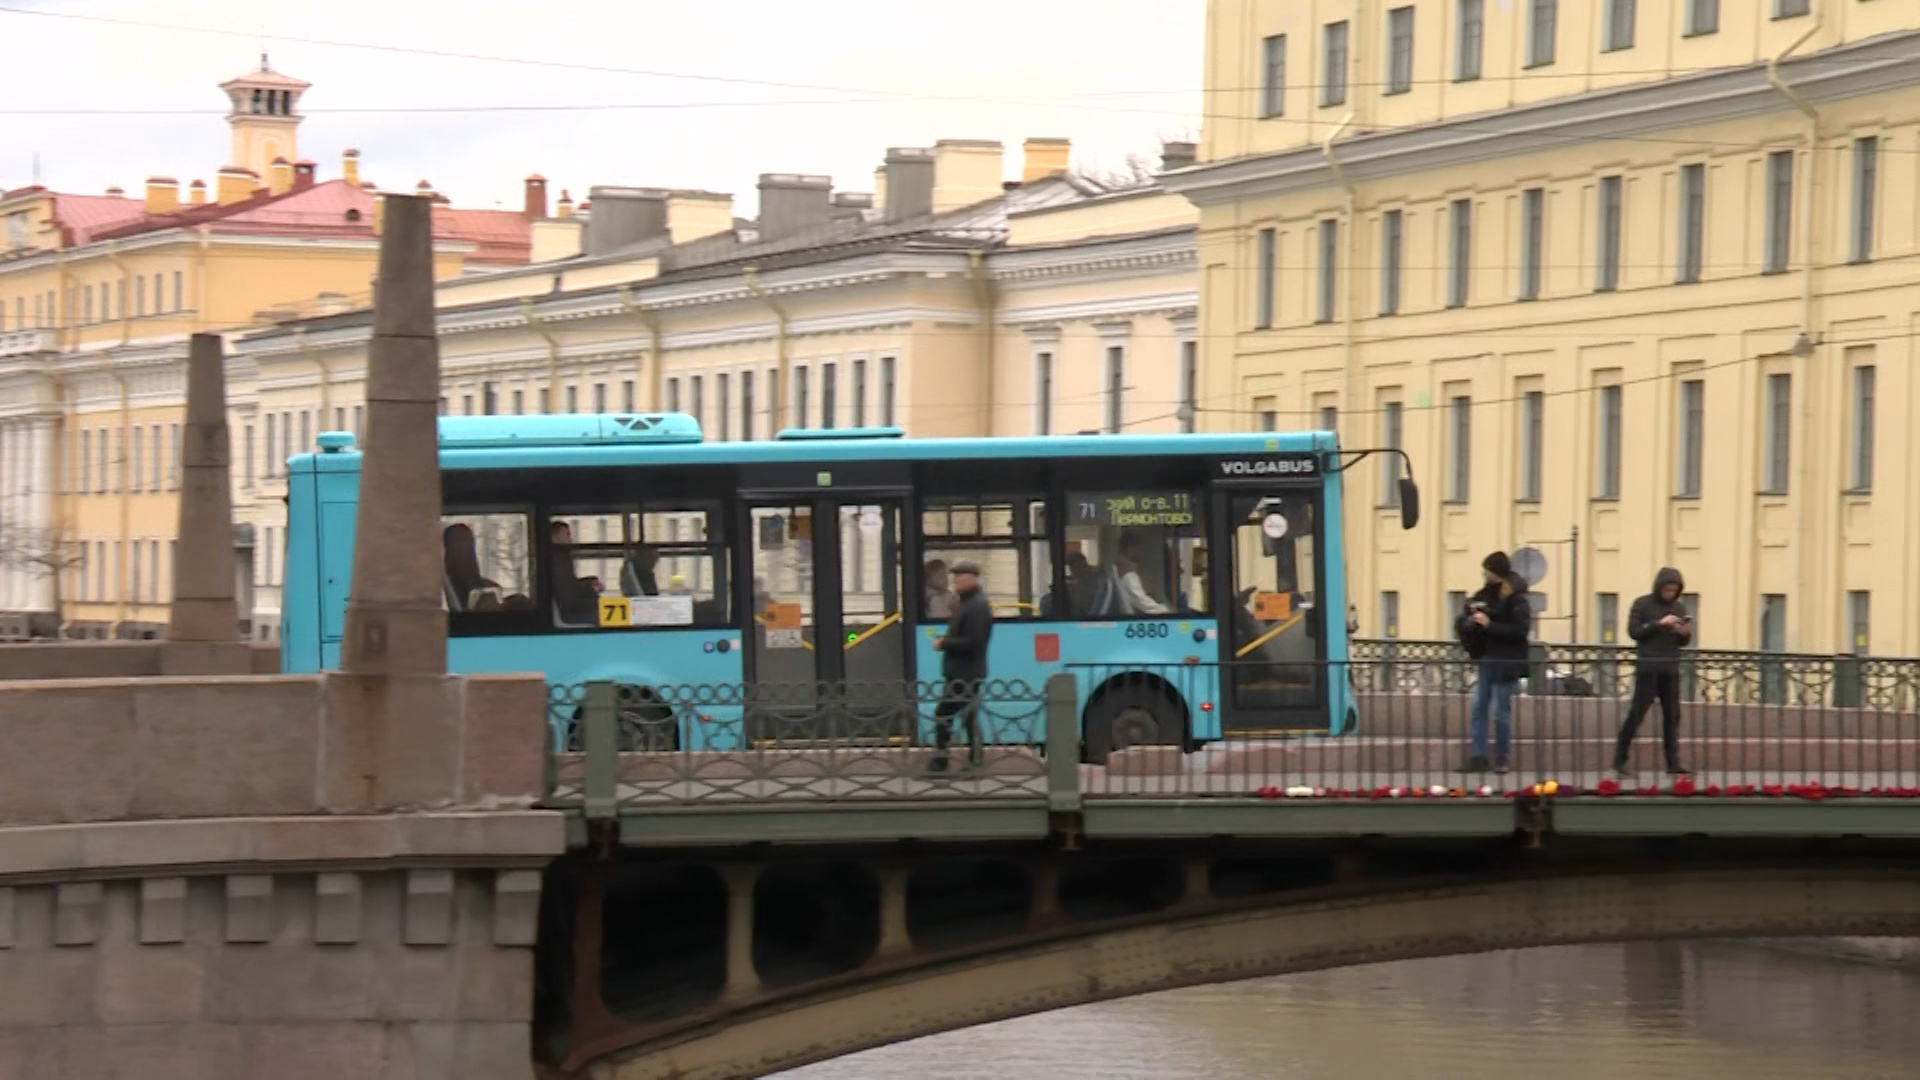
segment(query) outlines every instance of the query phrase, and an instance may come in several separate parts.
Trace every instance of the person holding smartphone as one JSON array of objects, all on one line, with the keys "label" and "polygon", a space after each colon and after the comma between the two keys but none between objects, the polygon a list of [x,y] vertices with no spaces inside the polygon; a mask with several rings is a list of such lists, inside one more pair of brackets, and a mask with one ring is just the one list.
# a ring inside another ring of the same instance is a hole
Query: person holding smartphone
[{"label": "person holding smartphone", "polygon": [[1679,570],[1667,566],[1657,573],[1652,592],[1633,601],[1628,615],[1628,634],[1636,642],[1636,676],[1630,706],[1617,738],[1613,770],[1622,780],[1629,778],[1629,752],[1637,730],[1655,700],[1661,705],[1663,745],[1668,775],[1683,776],[1689,773],[1681,764],[1679,749],[1679,668],[1681,649],[1692,641],[1692,620],[1681,598],[1685,582]]}]

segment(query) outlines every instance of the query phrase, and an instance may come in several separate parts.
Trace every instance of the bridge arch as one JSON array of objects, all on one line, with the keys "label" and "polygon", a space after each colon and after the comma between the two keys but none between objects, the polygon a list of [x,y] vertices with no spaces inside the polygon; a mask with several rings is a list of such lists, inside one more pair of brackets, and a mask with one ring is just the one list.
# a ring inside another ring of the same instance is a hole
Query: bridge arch
[{"label": "bridge arch", "polygon": [[1920,936],[1920,870],[1848,866],[1591,873],[1384,889],[1356,895],[1274,898],[1226,909],[1171,911],[1147,920],[1021,944],[960,958],[937,958],[851,983],[740,1009],[604,1056],[582,1071],[595,1080],[702,1080],[763,1075],[884,1045],[1055,1009],[1172,989],[1381,962],[1548,946],[1661,939],[1873,935]]}]

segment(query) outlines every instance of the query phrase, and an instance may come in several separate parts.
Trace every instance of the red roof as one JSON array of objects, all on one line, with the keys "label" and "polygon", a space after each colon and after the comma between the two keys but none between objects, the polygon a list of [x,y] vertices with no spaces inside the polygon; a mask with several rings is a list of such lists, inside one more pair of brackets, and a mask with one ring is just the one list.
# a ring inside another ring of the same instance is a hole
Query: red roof
[{"label": "red roof", "polygon": [[[123,238],[167,229],[204,227],[216,234],[273,236],[322,239],[370,239],[374,237],[375,194],[342,180],[331,180],[275,196],[262,189],[245,200],[225,206],[215,204],[187,205],[170,214],[145,215],[143,203],[133,200],[92,199],[88,201],[128,205],[134,213],[110,227],[99,226],[92,239]],[[436,239],[474,244],[476,248],[468,260],[479,265],[522,265],[531,260],[531,222],[520,212],[497,210],[461,210],[436,205],[434,212]]]},{"label": "red roof", "polygon": [[147,216],[143,199],[134,199],[121,196],[94,196],[54,194],[54,217],[56,225],[62,229],[64,242],[68,246],[84,244]]}]

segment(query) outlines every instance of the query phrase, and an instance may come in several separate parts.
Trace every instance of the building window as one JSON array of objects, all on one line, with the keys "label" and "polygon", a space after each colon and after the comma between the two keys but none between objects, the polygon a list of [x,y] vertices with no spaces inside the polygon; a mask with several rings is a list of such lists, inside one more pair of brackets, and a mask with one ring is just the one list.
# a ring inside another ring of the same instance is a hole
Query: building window
[{"label": "building window", "polygon": [[511,410],[512,414],[518,416],[524,414],[525,395],[523,389],[516,389],[511,392]]},{"label": "building window", "polygon": [[1676,277],[1677,283],[1694,283],[1701,279],[1703,268],[1706,184],[1706,172],[1704,164],[1687,164],[1679,169],[1680,187],[1678,237],[1678,263]]},{"label": "building window", "polygon": [[1261,398],[1254,401],[1254,410],[1258,416],[1261,432],[1274,432],[1278,430],[1278,413],[1272,398]]},{"label": "building window", "polygon": [[92,435],[92,431],[83,429],[79,435],[79,482],[77,491],[83,493],[91,491]]},{"label": "building window", "polygon": [[145,476],[143,468],[143,453],[146,443],[145,432],[143,428],[136,426],[131,429],[130,438],[127,485],[127,491],[138,492],[144,490]]},{"label": "building window", "polygon": [[1704,380],[1690,379],[1679,384],[1679,430],[1676,495],[1686,498],[1699,498],[1703,490],[1704,450]]},{"label": "building window", "polygon": [[1255,329],[1270,329],[1273,325],[1276,283],[1277,232],[1272,228],[1262,228],[1257,233],[1256,318]]},{"label": "building window", "polygon": [[1550,65],[1555,62],[1557,27],[1557,0],[1529,0],[1529,14],[1526,68]]},{"label": "building window", "polygon": [[681,411],[680,380],[676,378],[666,379],[666,411],[676,413]]},{"label": "building window", "polygon": [[1681,599],[1691,623],[1693,632],[1687,648],[1702,648],[1701,623],[1701,601],[1698,593],[1682,593]]},{"label": "building window", "polygon": [[1383,591],[1380,595],[1380,612],[1382,636],[1389,639],[1398,638],[1400,633],[1400,597],[1397,591]]},{"label": "building window", "polygon": [[365,409],[364,405],[354,405],[353,410],[353,430],[356,443],[365,443],[365,430],[364,417]]},{"label": "building window", "polygon": [[1484,0],[1459,0],[1457,11],[1457,48],[1454,77],[1456,81],[1472,81],[1481,78],[1484,47]]},{"label": "building window", "polygon": [[1411,6],[1404,6],[1388,11],[1388,77],[1385,93],[1389,95],[1408,93],[1412,88],[1414,60],[1414,19],[1415,9]]},{"label": "building window", "polygon": [[637,408],[636,380],[627,379],[622,381],[621,388],[621,411],[630,414],[635,412]]},{"label": "building window", "polygon": [[172,308],[174,312],[184,311],[183,272],[175,271],[172,275]]},{"label": "building window", "polygon": [[[1852,415],[1850,451],[1850,490],[1857,492],[1867,492],[1872,490],[1874,475],[1876,369],[1874,365],[1865,364],[1852,367]],[[1871,346],[1860,350],[1871,354]]]},{"label": "building window", "polygon": [[[1381,429],[1380,436],[1382,449],[1393,451],[1401,449],[1403,434],[1403,405],[1398,400],[1383,403],[1380,414]],[[1385,507],[1398,507],[1400,499],[1398,481],[1400,474],[1400,462],[1397,454],[1380,454],[1382,463],[1382,490],[1381,505]]]},{"label": "building window", "polygon": [[1596,622],[1600,643],[1613,644],[1618,641],[1619,612],[1619,594],[1609,593],[1596,593]]},{"label": "building window", "polygon": [[540,387],[537,392],[537,398],[538,414],[547,415],[552,413],[551,405],[552,395],[549,387]]},{"label": "building window", "polygon": [[1691,36],[1704,35],[1716,33],[1719,28],[1719,0],[1687,0],[1686,18],[1684,30],[1684,35]]},{"label": "building window", "polygon": [[1124,370],[1125,351],[1123,346],[1108,346],[1105,353],[1106,359],[1105,383],[1106,387],[1106,430],[1110,433],[1117,433],[1121,430],[1123,419]]},{"label": "building window", "polygon": [[1334,321],[1337,311],[1337,288],[1339,225],[1336,219],[1324,219],[1319,226],[1319,254],[1317,311],[1316,318],[1319,323],[1328,323]]},{"label": "building window", "polygon": [[1468,594],[1464,591],[1453,590],[1446,593],[1446,625],[1450,626],[1456,623],[1467,611]]},{"label": "building window", "polygon": [[867,421],[868,375],[868,362],[864,359],[857,359],[852,362],[853,382],[853,395],[851,407],[851,425],[855,428],[865,428]]},{"label": "building window", "polygon": [[146,279],[142,276],[134,278],[134,305],[136,317],[144,318],[147,313],[147,304]]},{"label": "building window", "polygon": [[169,451],[167,455],[167,467],[168,487],[175,490],[179,489],[182,458],[181,435],[181,424],[174,423],[169,426]]},{"label": "building window", "polygon": [[1261,114],[1263,119],[1284,116],[1286,72],[1286,55],[1287,37],[1283,34],[1266,37],[1263,42],[1263,79],[1261,87]]},{"label": "building window", "polygon": [[729,375],[723,373],[715,376],[715,386],[717,398],[718,439],[723,442],[731,440],[732,415],[731,380]]},{"label": "building window", "polygon": [[1631,49],[1635,42],[1636,0],[1607,0],[1603,47],[1602,52]]},{"label": "building window", "polygon": [[311,434],[311,413],[304,410],[299,413],[299,441],[294,447],[290,448],[290,453],[306,453],[313,444]]},{"label": "building window", "polygon": [[1766,382],[1765,458],[1763,473],[1762,492],[1769,494],[1785,494],[1789,488],[1789,472],[1791,448],[1791,418],[1792,376],[1786,372],[1768,375]]},{"label": "building window", "polygon": [[752,441],[755,437],[754,419],[755,415],[755,372],[745,371],[739,375],[740,391],[740,436],[743,441]]},{"label": "building window", "polygon": [[1598,474],[1596,478],[1596,498],[1608,500],[1620,499],[1622,468],[1622,387],[1616,384],[1601,387],[1598,399]]},{"label": "building window", "polygon": [[1448,503],[1463,504],[1470,502],[1472,401],[1469,396],[1454,396],[1450,404],[1449,466]]},{"label": "building window", "polygon": [[1776,273],[1786,271],[1790,260],[1792,247],[1791,233],[1793,220],[1794,150],[1770,152],[1767,161],[1766,232],[1763,272]]},{"label": "building window", "polygon": [[837,422],[837,363],[828,362],[821,366],[821,428],[826,429],[833,429]]},{"label": "building window", "polygon": [[1461,307],[1466,305],[1469,297],[1472,249],[1472,199],[1456,199],[1451,203],[1450,222],[1450,259],[1448,289],[1448,307]]},{"label": "building window", "polygon": [[1522,192],[1520,300],[1535,300],[1541,295],[1544,243],[1544,188],[1531,188]]},{"label": "building window", "polygon": [[880,358],[880,377],[881,381],[880,398],[881,425],[887,427],[895,426],[896,407],[896,358],[889,356]]},{"label": "building window", "polygon": [[1847,604],[1850,653],[1856,656],[1865,656],[1870,654],[1871,593],[1867,591],[1858,590],[1847,593]]},{"label": "building window", "polygon": [[264,475],[270,479],[279,474],[276,461],[277,437],[277,414],[267,413],[264,419]]},{"label": "building window", "polygon": [[1177,418],[1182,433],[1193,433],[1197,428],[1198,387],[1197,341],[1184,340],[1179,343],[1179,361],[1180,399],[1177,411]]},{"label": "building window", "polygon": [[1347,95],[1347,69],[1349,53],[1349,25],[1345,20],[1325,25],[1323,29],[1323,78],[1320,104],[1324,107],[1338,106],[1345,103]]},{"label": "building window", "polygon": [[255,437],[255,430],[252,423],[244,424],[242,429],[243,441],[242,449],[243,473],[243,482],[246,487],[252,487],[256,480]]},{"label": "building window", "polygon": [[606,383],[595,383],[592,388],[592,392],[594,407],[593,411],[597,414],[606,414],[608,400]]},{"label": "building window", "polygon": [[[793,369],[792,384],[794,399],[790,422],[796,427],[803,429],[807,427],[807,419],[810,407],[810,373],[808,367],[800,366]],[[698,379],[694,381],[697,388]]]},{"label": "building window", "polygon": [[1810,11],[1810,0],[1773,0],[1772,17],[1776,19],[1788,18],[1808,15]]},{"label": "building window", "polygon": [[1871,261],[1874,251],[1875,216],[1878,181],[1878,137],[1868,137],[1855,140],[1853,158],[1852,238],[1851,259],[1857,263]]},{"label": "building window", "polygon": [[1338,410],[1336,406],[1329,405],[1320,407],[1318,418],[1319,430],[1338,434]]},{"label": "building window", "polygon": [[1400,306],[1404,234],[1404,220],[1402,210],[1385,210],[1382,219],[1381,291],[1380,314],[1386,316],[1397,314]]},{"label": "building window", "polygon": [[1525,502],[1539,502],[1542,496],[1544,457],[1544,407],[1545,395],[1543,391],[1527,391],[1522,395],[1521,408],[1519,500]]},{"label": "building window", "polygon": [[[461,415],[468,416],[475,415],[474,398],[470,393],[461,396]],[[604,388],[599,388],[601,392],[600,397],[604,398]],[[597,412],[605,410],[596,409]],[[598,404],[604,404],[603,400]]]},{"label": "building window", "polygon": [[1034,430],[1036,435],[1044,436],[1053,434],[1052,418],[1053,406],[1054,354],[1049,351],[1038,351],[1034,356],[1035,400]]},{"label": "building window", "polygon": [[[689,411],[691,416],[704,427],[706,422],[704,389],[705,381],[703,376],[696,375],[688,377]],[[801,385],[805,386],[803,377]]]},{"label": "building window", "polygon": [[1610,291],[1618,288],[1620,272],[1623,201],[1623,180],[1619,175],[1601,178],[1598,190],[1599,205],[1598,225],[1599,229],[1596,276],[1596,291]]},{"label": "building window", "polygon": [[1786,624],[1787,612],[1787,597],[1782,594],[1763,594],[1760,615],[1760,649],[1769,652],[1784,652],[1787,646]]},{"label": "building window", "polygon": [[570,385],[565,388],[566,413],[576,415],[579,411],[579,401],[578,386]]}]

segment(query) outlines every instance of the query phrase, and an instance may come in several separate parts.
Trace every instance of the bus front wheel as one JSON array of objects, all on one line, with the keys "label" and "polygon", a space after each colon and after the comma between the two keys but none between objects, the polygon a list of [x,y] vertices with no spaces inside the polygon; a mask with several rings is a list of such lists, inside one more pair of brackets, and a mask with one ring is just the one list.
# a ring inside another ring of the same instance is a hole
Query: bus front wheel
[{"label": "bus front wheel", "polygon": [[1106,765],[1113,752],[1139,746],[1185,746],[1187,739],[1185,711],[1167,689],[1149,686],[1122,686],[1112,688],[1101,694],[1090,704],[1086,715],[1084,736],[1086,759],[1089,764]]}]

